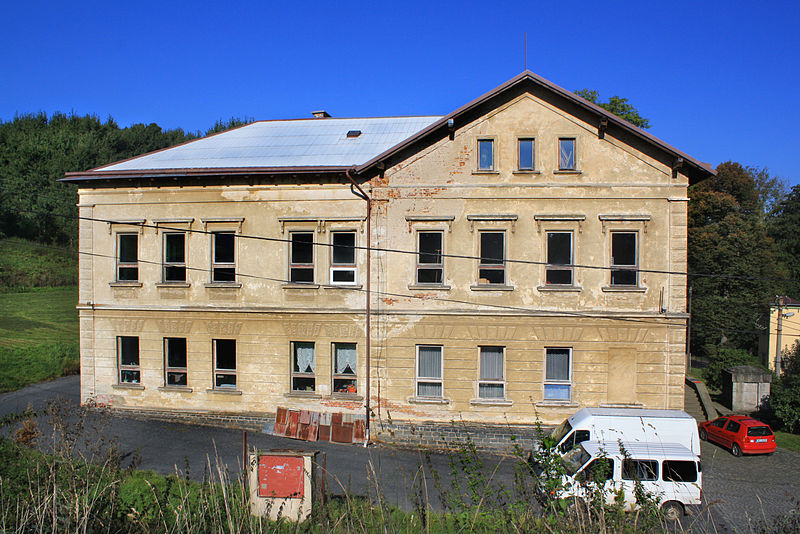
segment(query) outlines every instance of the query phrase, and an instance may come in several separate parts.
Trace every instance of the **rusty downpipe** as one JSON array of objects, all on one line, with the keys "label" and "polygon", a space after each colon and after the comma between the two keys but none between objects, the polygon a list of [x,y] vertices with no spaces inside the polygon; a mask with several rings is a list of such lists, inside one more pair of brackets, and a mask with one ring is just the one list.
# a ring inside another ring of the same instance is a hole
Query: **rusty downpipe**
[{"label": "rusty downpipe", "polygon": [[351,181],[351,192],[366,201],[366,221],[367,227],[366,231],[367,235],[366,246],[367,250],[366,269],[366,297],[365,316],[366,360],[366,379],[365,412],[366,416],[365,427],[365,439],[364,446],[368,446],[370,439],[370,404],[371,384],[370,380],[371,372],[371,247],[371,214],[372,202],[370,197],[355,180],[351,174],[354,168],[345,170],[346,177]]}]

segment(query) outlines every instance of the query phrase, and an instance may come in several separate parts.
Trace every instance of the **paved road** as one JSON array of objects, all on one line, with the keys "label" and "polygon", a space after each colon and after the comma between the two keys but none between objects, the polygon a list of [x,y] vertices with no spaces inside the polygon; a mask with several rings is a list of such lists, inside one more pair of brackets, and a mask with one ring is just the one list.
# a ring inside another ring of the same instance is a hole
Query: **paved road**
[{"label": "paved road", "polygon": [[[709,443],[703,443],[704,496],[712,511],[693,524],[698,530],[713,532],[750,532],[762,519],[785,513],[797,506],[796,498],[800,495],[800,455],[780,448],[774,455],[736,458],[727,451]],[[414,495],[424,495],[426,485],[428,501],[437,505],[439,498],[430,469],[441,475],[445,488],[452,483],[448,455],[431,453],[429,461],[417,452],[384,446],[365,447],[327,443],[309,443],[252,432],[248,435],[249,446],[264,449],[320,450],[326,453],[330,488],[340,494],[346,489],[350,495],[374,495],[376,484],[390,502],[407,509],[413,507]],[[217,459],[234,473],[239,472],[242,444],[242,431],[180,424],[142,421],[120,417],[110,417],[90,411],[83,434],[91,441],[114,435],[126,459],[141,458],[140,468],[171,474],[188,466],[192,477],[201,477],[210,461]],[[78,402],[79,377],[67,377],[50,382],[30,386],[19,391],[0,395],[0,416],[21,411],[30,405],[35,409],[42,409],[47,401],[58,400],[58,405],[66,408]],[[491,455],[481,455],[485,465],[483,473],[511,487],[514,469],[513,462]],[[692,519],[688,517],[683,526],[692,525]]]}]

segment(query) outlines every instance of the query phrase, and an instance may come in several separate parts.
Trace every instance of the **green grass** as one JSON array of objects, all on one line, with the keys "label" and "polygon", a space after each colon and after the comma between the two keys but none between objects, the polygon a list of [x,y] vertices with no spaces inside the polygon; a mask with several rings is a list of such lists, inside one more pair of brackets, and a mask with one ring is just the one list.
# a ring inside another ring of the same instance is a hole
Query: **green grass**
[{"label": "green grass", "polygon": [[14,291],[35,287],[49,287],[72,286],[76,285],[78,269],[77,254],[69,249],[48,246],[34,242],[16,238],[0,239],[0,291]]},{"label": "green grass", "polygon": [[34,383],[78,372],[78,313],[75,307],[77,300],[77,287],[63,288],[42,288],[16,293],[0,293],[0,392],[13,390]]},{"label": "green grass", "polygon": [[796,452],[800,452],[800,435],[787,433],[780,431],[776,431],[775,434],[776,441],[778,446]]}]

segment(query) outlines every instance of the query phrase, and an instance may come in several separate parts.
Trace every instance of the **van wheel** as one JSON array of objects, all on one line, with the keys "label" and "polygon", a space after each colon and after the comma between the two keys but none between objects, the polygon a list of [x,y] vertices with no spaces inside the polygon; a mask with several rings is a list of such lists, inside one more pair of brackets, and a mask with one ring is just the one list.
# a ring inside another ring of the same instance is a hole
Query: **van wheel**
[{"label": "van wheel", "polygon": [[707,431],[705,429],[701,428],[699,431],[699,438],[704,441],[707,441],[708,439]]},{"label": "van wheel", "polygon": [[661,507],[661,511],[664,517],[669,521],[676,521],[684,515],[684,509],[682,504],[676,501],[669,501],[664,503]]},{"label": "van wheel", "polygon": [[741,457],[742,453],[741,449],[738,444],[734,443],[732,446],[731,450],[732,454],[736,457]]}]

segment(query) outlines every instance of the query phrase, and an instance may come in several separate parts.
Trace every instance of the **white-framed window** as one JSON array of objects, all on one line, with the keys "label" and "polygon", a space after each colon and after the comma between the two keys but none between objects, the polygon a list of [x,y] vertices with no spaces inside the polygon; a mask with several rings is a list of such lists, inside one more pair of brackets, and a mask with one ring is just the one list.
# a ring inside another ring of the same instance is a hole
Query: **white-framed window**
[{"label": "white-framed window", "polygon": [[559,401],[567,401],[571,400],[571,371],[572,349],[560,347],[545,348],[545,369],[544,392],[544,400]]},{"label": "white-framed window", "polygon": [[358,391],[357,376],[357,345],[354,343],[332,343],[333,365],[333,386],[332,391],[336,393],[345,393],[356,394]]},{"label": "white-framed window", "polygon": [[237,348],[235,339],[215,339],[212,341],[214,360],[214,388],[224,389],[237,387]]},{"label": "white-framed window", "polygon": [[164,232],[163,267],[163,282],[186,282],[186,241],[184,232]]},{"label": "white-framed window", "polygon": [[188,386],[187,360],[187,342],[186,338],[164,338],[164,356],[165,386]]},{"label": "white-framed window", "polygon": [[443,284],[443,232],[439,231],[419,231],[417,234],[417,256],[416,283],[421,284]]},{"label": "white-framed window", "polygon": [[611,286],[638,286],[638,233],[627,231],[615,231],[611,233]]},{"label": "white-framed window", "polygon": [[289,269],[289,279],[291,283],[314,283],[314,248],[313,244],[314,236],[314,232],[290,232]]},{"label": "white-framed window", "polygon": [[573,236],[572,232],[564,231],[552,231],[547,233],[547,245],[546,284],[563,285],[573,285]]},{"label": "white-framed window", "polygon": [[117,233],[117,252],[116,256],[117,262],[117,276],[116,280],[122,282],[136,282],[139,278],[138,253],[138,233]]},{"label": "white-framed window", "polygon": [[518,170],[523,171],[531,171],[535,170],[535,139],[531,137],[524,138],[518,138]]},{"label": "white-framed window", "polygon": [[505,232],[499,231],[481,231],[479,234],[479,245],[480,249],[479,254],[478,278],[479,285],[504,285],[506,280],[505,271]]},{"label": "white-framed window", "polygon": [[430,345],[417,345],[417,352],[416,379],[416,396],[421,397],[426,397],[443,398],[443,363],[442,346]]},{"label": "white-framed window", "polygon": [[477,169],[480,171],[490,171],[494,170],[494,139],[480,139],[477,141],[478,145],[478,162]]},{"label": "white-framed window", "polygon": [[211,282],[236,282],[236,239],[235,232],[231,231],[219,231],[211,233],[212,239],[212,263]]},{"label": "white-framed window", "polygon": [[483,399],[505,399],[504,347],[500,346],[481,346],[479,349],[479,367],[478,398]]},{"label": "white-framed window", "polygon": [[[336,231],[331,233],[331,254],[330,283],[337,285],[355,285],[357,281],[356,254],[356,232],[350,231]],[[313,265],[312,267],[312,282],[313,280]]]},{"label": "white-framed window", "polygon": [[141,381],[141,376],[139,352],[139,337],[133,336],[119,336],[116,338],[117,350],[117,356],[119,376],[119,384],[139,384]]},{"label": "white-framed window", "polygon": [[291,386],[292,391],[297,391],[314,392],[316,389],[315,364],[315,344],[312,342],[299,342],[291,341],[292,361]]},{"label": "white-framed window", "polygon": [[560,137],[558,140],[558,169],[564,171],[572,171],[577,169],[576,162],[576,139],[573,137]]}]

